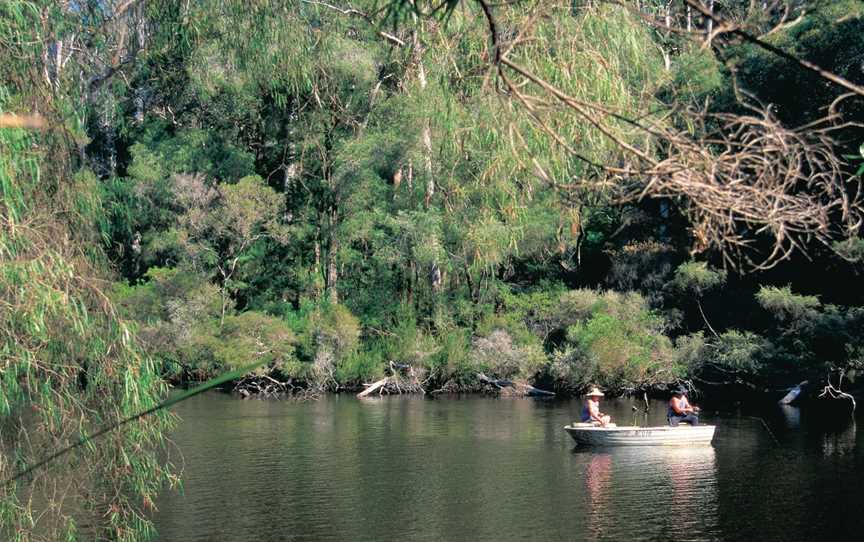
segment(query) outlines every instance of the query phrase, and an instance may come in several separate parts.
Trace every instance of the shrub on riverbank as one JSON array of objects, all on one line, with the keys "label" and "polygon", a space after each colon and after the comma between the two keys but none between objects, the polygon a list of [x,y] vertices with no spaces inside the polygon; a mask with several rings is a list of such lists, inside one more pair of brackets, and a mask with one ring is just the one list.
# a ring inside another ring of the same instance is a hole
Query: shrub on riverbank
[{"label": "shrub on riverbank", "polygon": [[518,344],[508,331],[499,328],[484,336],[475,337],[472,343],[470,358],[476,365],[477,371],[508,379],[518,377],[531,378],[545,368],[547,359],[538,341],[530,341],[525,344]]},{"label": "shrub on riverbank", "polygon": [[[345,305],[304,301],[298,308],[277,304],[274,315],[256,311],[236,312],[231,306],[223,319],[220,290],[192,271],[152,268],[142,284],[120,288],[117,295],[124,310],[139,323],[140,334],[151,352],[164,362],[165,371],[172,379],[205,379],[258,359],[263,367],[257,372],[296,382],[302,387],[323,390],[355,390],[410,365],[430,387],[473,391],[480,386],[478,375],[540,383],[564,393],[577,393],[593,383],[615,391],[660,388],[685,379],[706,385],[735,383],[753,388],[773,375],[794,374],[818,367],[817,353],[834,353],[826,359],[839,368],[849,356],[846,350],[856,345],[853,330],[862,312],[830,305],[780,289],[762,289],[756,299],[776,315],[775,328],[766,333],[728,328],[711,334],[700,331],[676,337],[667,314],[651,309],[647,300],[639,293],[549,287],[542,291],[515,292],[501,287],[498,299],[460,326],[444,304],[439,307],[441,328],[420,319],[409,304],[395,310],[392,318],[366,326]],[[799,343],[802,337],[816,350],[804,349]]]},{"label": "shrub on riverbank", "polygon": [[173,380],[203,380],[255,362],[262,363],[258,373],[273,372],[287,377],[307,378],[310,372],[309,367],[298,359],[294,349],[299,342],[292,327],[283,319],[255,311],[222,315],[222,301],[219,289],[201,276],[189,270],[178,269],[151,268],[146,275],[147,281],[135,286],[117,286],[114,296],[124,316],[137,322],[140,340],[151,355],[162,361],[163,374]]},{"label": "shrub on riverbank", "polygon": [[613,389],[632,389],[675,380],[680,374],[669,337],[665,336],[666,322],[659,314],[649,309],[644,298],[637,293],[595,292],[582,290],[568,293],[567,298],[571,303],[570,314],[578,319],[567,326],[565,338],[560,347],[553,351],[553,361],[549,371],[560,387],[570,391],[581,389],[594,382]]}]

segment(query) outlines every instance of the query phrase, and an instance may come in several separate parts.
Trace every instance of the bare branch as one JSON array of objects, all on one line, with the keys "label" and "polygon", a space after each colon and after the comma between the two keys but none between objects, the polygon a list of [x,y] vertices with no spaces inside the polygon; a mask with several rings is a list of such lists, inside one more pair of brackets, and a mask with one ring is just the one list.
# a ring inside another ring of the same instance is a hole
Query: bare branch
[{"label": "bare branch", "polygon": [[682,0],[688,5],[717,24],[714,34],[727,33],[737,36],[748,42],[785,59],[796,63],[800,66],[835,84],[845,88],[859,95],[864,97],[864,87],[855,84],[840,76],[828,71],[813,63],[797,57],[778,48],[753,35],[706,8],[702,3],[696,0]]},{"label": "bare branch", "polygon": [[[374,26],[376,26],[371,16],[361,11],[351,7],[342,8],[328,3],[316,0],[301,0],[301,2],[322,7],[336,11],[344,15],[360,17]],[[403,48],[406,44],[403,40],[389,33],[377,29],[377,34],[381,37],[390,42]]]}]

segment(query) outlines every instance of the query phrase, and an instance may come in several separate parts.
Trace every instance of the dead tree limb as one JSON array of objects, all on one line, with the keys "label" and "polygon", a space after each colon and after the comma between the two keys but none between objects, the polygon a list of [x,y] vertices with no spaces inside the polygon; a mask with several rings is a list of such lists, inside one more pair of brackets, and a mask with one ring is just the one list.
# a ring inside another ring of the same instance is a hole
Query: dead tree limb
[{"label": "dead tree limb", "polygon": [[840,377],[836,388],[832,385],[830,371],[827,376],[827,385],[824,387],[822,392],[819,396],[820,398],[827,397],[834,399],[846,399],[851,401],[853,415],[857,406],[854,398],[851,394],[841,391],[842,381],[845,375],[845,371],[840,370]]}]

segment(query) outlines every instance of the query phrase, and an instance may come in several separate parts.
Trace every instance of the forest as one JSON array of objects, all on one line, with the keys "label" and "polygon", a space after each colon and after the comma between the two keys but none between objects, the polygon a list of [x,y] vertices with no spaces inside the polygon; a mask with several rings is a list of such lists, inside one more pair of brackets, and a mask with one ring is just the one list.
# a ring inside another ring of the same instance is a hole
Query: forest
[{"label": "forest", "polygon": [[[20,480],[11,477],[59,449],[159,404],[169,391],[229,374],[225,389],[248,397],[353,392],[389,376],[384,392],[497,392],[490,379],[571,396],[595,385],[616,394],[653,394],[678,386],[725,399],[780,392],[806,379],[819,391],[855,390],[856,370],[864,365],[861,178],[864,160],[864,4],[855,0],[587,0],[510,2],[398,0],[196,0],[7,0],[0,5],[0,446],[0,519],[15,540],[34,540],[37,521],[49,539],[76,538],[71,501],[93,513],[107,539],[146,540],[154,535],[148,514],[159,488],[178,484],[164,437],[177,418],[161,409],[56,459],[52,467],[80,471],[88,483],[63,486],[46,468]],[[52,513],[38,520],[31,494],[37,485],[56,497]]]}]

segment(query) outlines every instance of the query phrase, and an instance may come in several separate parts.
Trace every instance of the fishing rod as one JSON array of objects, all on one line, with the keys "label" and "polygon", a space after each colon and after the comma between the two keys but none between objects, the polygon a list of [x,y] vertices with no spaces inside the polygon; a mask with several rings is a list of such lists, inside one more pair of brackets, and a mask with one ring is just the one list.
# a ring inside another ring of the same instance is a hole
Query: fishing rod
[{"label": "fishing rod", "polygon": [[104,435],[125,425],[161,410],[168,408],[199,394],[242,376],[247,373],[263,365],[260,361],[245,366],[210,380],[175,397],[169,398],[150,408],[132,415],[102,428],[94,434],[84,437],[19,472],[11,477],[4,480],[1,485],[5,486],[27,476],[42,467],[76,449]]}]

